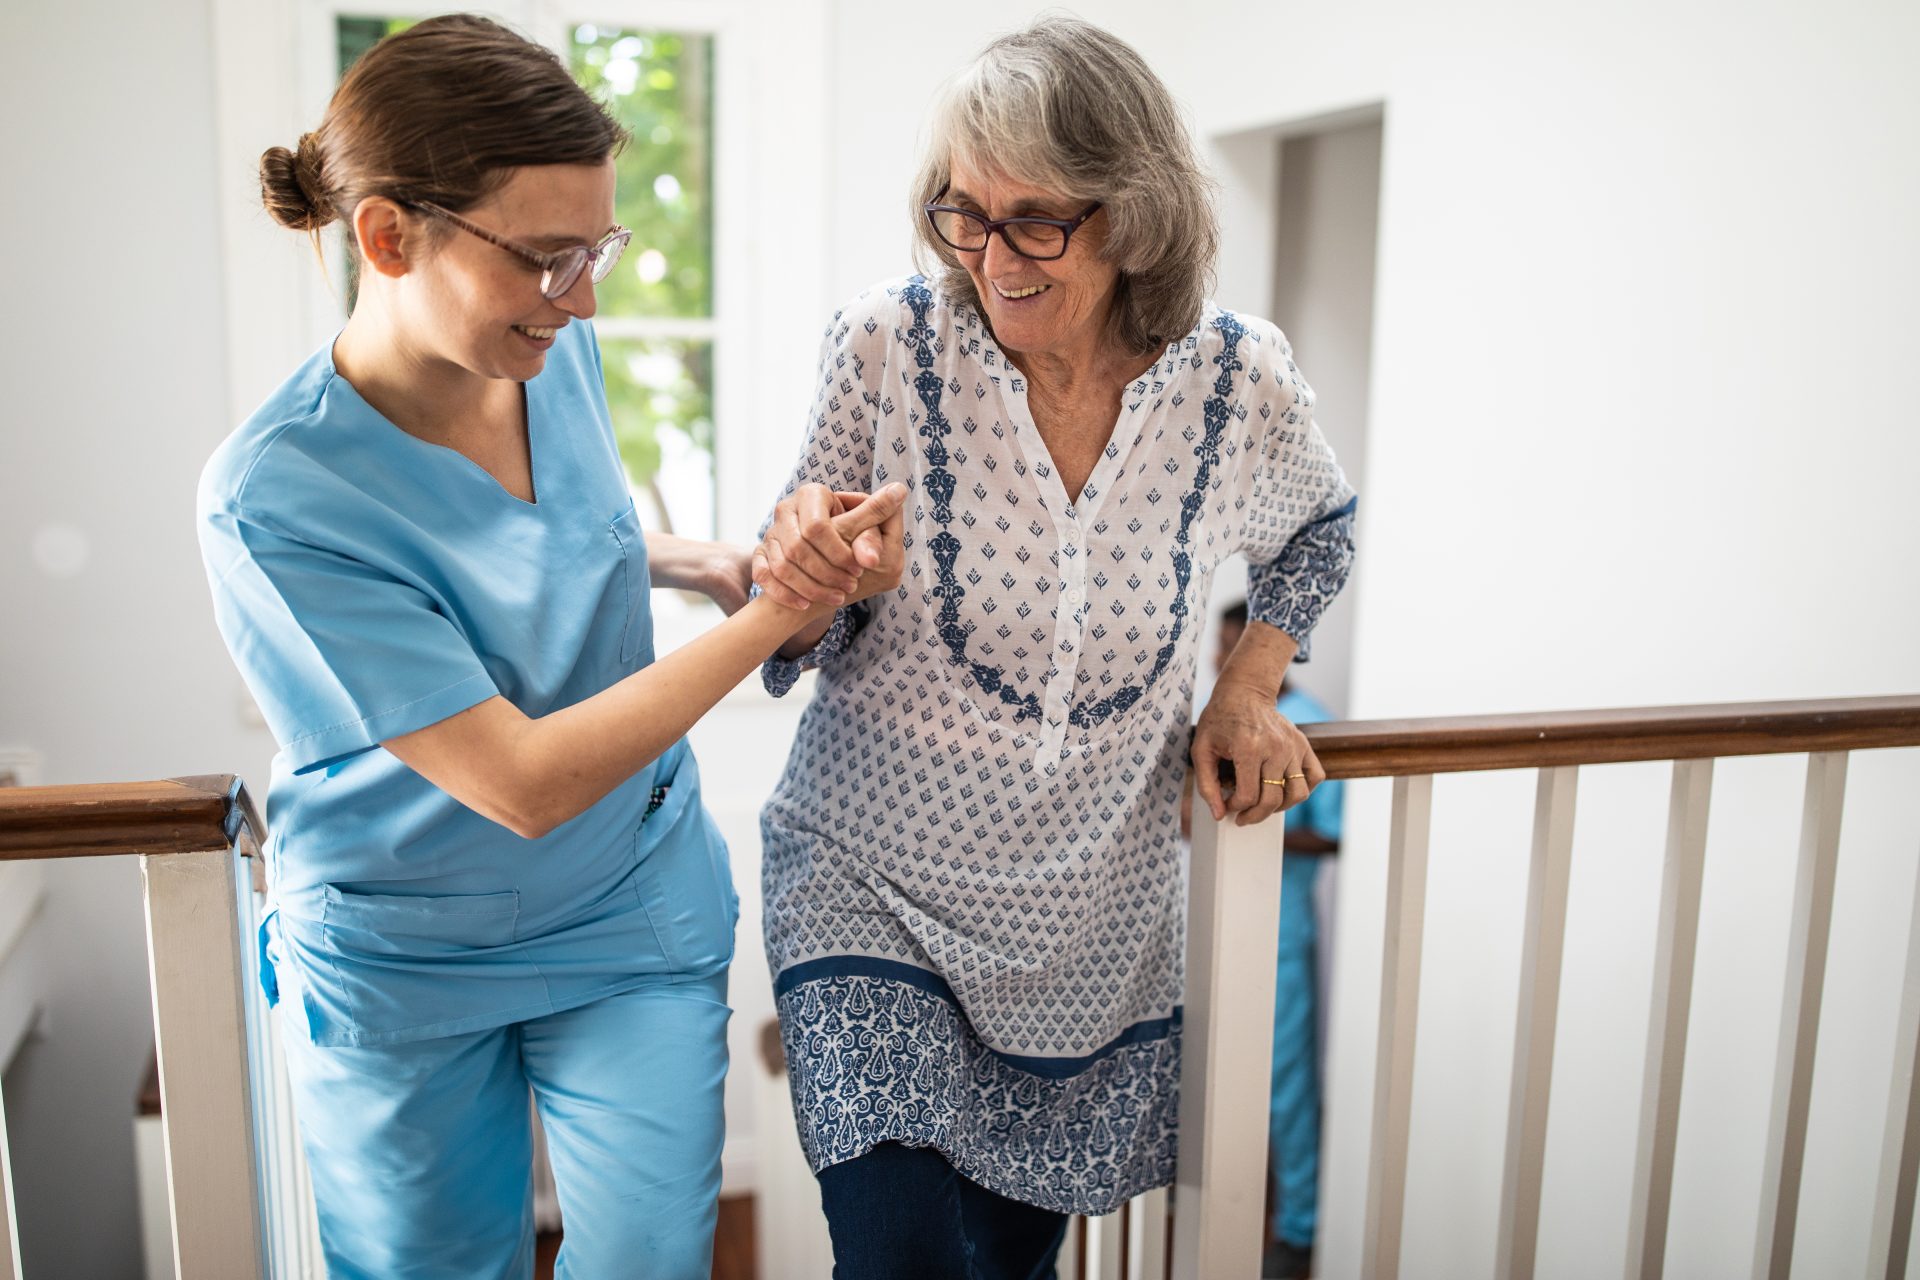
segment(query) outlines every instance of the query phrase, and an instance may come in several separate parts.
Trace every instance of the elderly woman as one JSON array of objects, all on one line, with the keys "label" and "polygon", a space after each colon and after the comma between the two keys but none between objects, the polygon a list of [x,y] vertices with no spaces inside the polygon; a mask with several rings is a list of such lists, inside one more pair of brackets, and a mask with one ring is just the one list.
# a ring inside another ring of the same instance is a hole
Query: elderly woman
[{"label": "elderly woman", "polygon": [[[782,781],[763,813],[766,936],[802,1142],[820,1181],[840,1278],[1048,1275],[1069,1213],[1100,1214],[1174,1177],[1184,926],[1179,804],[1188,768],[1215,817],[1255,823],[1303,799],[1323,775],[1304,737],[1274,711],[1284,674],[1350,569],[1354,497],[1311,417],[1312,396],[1276,327],[1205,302],[1217,237],[1208,184],[1168,91],[1131,47],[1087,23],[1053,18],[989,45],[940,101],[912,203],[928,273],[870,289],[831,322],[803,456],[754,562],[759,586],[796,607],[852,588],[858,568],[829,519],[865,492],[899,480],[908,486],[903,584],[803,631],[766,666],[768,688],[784,694],[808,667],[821,671]],[[1249,625],[1190,740],[1195,661],[1214,569],[1235,552],[1250,562]]]}]

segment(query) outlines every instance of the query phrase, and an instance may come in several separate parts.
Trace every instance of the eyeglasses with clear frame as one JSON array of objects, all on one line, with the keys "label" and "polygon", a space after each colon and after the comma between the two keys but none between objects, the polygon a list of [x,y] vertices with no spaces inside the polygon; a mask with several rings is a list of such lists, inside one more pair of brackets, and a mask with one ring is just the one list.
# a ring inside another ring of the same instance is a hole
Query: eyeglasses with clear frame
[{"label": "eyeglasses with clear frame", "polygon": [[992,234],[997,231],[1006,245],[1015,253],[1030,260],[1049,261],[1064,257],[1073,234],[1103,206],[1097,201],[1071,219],[1024,216],[995,220],[975,211],[937,203],[949,190],[950,185],[942,187],[933,200],[921,206],[936,236],[945,244],[961,252],[978,252],[985,249]]},{"label": "eyeglasses with clear frame", "polygon": [[573,287],[584,269],[591,267],[591,279],[595,284],[605,281],[632,237],[629,229],[616,225],[594,246],[576,245],[554,252],[542,252],[508,239],[431,202],[411,200],[403,203],[449,223],[523,259],[541,271],[541,293],[547,300],[558,300]]}]

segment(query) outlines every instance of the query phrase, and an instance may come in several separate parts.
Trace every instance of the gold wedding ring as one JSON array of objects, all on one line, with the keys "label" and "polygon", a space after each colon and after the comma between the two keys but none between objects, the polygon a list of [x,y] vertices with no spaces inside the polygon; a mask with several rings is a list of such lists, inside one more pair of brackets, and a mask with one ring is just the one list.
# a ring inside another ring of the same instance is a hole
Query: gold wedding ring
[{"label": "gold wedding ring", "polygon": [[1279,785],[1284,787],[1286,784],[1286,780],[1281,780],[1262,778],[1261,782],[1265,785]]}]

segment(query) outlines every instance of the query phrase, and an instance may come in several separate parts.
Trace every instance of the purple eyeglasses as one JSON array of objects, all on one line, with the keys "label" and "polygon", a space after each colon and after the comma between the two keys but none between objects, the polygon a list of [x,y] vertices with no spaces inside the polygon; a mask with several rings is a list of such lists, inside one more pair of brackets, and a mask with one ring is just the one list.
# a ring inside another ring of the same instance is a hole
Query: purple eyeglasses
[{"label": "purple eyeglasses", "polygon": [[451,224],[521,258],[542,272],[540,287],[544,298],[554,300],[564,296],[577,281],[583,270],[591,266],[591,278],[594,283],[605,281],[631,238],[631,231],[617,225],[594,246],[575,245],[555,252],[542,252],[503,237],[431,202],[412,200],[405,203]]},{"label": "purple eyeglasses", "polygon": [[1022,257],[1042,261],[1056,260],[1065,254],[1072,234],[1103,206],[1097,201],[1071,219],[1024,216],[995,220],[975,211],[937,203],[950,187],[944,185],[932,201],[921,206],[936,235],[950,247],[963,252],[977,252],[985,249],[992,234],[998,231],[1006,245]]}]

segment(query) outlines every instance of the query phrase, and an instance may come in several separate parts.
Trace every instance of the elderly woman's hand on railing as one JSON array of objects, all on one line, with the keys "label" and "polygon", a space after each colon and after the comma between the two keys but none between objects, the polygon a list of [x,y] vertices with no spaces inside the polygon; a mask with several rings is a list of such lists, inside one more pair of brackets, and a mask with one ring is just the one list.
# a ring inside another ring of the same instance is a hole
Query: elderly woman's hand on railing
[{"label": "elderly woman's hand on railing", "polygon": [[1302,731],[1278,713],[1276,703],[1284,674],[1298,647],[1294,639],[1275,627],[1256,623],[1249,626],[1236,647],[1196,725],[1190,752],[1195,788],[1219,822],[1232,812],[1238,825],[1251,825],[1302,801],[1327,776]]},{"label": "elderly woman's hand on railing", "polygon": [[899,586],[904,564],[902,510],[907,492],[906,485],[895,482],[872,494],[837,492],[819,484],[804,484],[778,504],[761,545],[752,554],[752,579],[766,595],[785,606],[804,610],[822,606],[830,610]]}]

